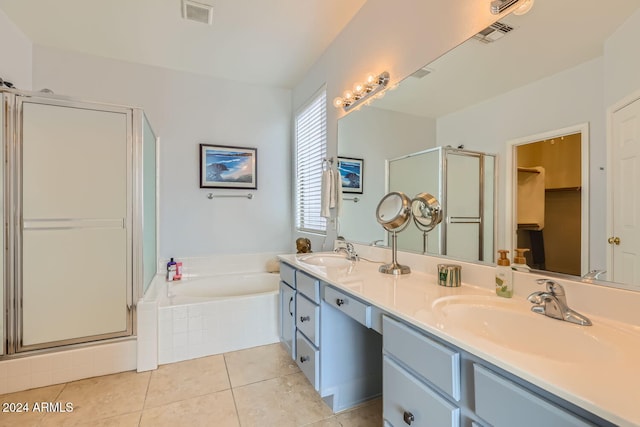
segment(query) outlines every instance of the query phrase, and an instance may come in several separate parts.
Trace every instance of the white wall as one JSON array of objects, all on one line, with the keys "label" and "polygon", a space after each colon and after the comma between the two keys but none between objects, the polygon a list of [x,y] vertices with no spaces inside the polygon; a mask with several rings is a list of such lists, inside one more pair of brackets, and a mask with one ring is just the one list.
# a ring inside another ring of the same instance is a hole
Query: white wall
[{"label": "white wall", "polygon": [[[368,0],[315,64],[311,68],[305,77],[293,90],[293,102],[294,110],[306,102],[319,87],[326,83],[328,103],[327,122],[328,156],[336,156],[337,121],[343,113],[331,106],[331,100],[360,80],[369,72],[389,71],[392,85],[433,60],[487,26],[499,17],[490,14],[489,2],[462,0],[439,1],[433,0],[398,0],[391,2],[380,0]],[[322,245],[323,239],[309,234],[315,249]],[[336,231],[330,231],[327,242],[331,243]]]},{"label": "white wall", "polygon": [[605,60],[605,106],[608,107],[640,89],[640,57],[637,53],[638,48],[637,43],[640,38],[640,9],[628,18],[628,20],[606,41],[604,54]]},{"label": "white wall", "polygon": [[606,142],[605,110],[603,103],[603,58],[598,58],[571,69],[522,87],[500,96],[439,119],[437,123],[437,133],[438,145],[450,145],[464,144],[465,148],[499,154],[498,163],[499,170],[498,189],[498,245],[505,245],[505,207],[504,203],[506,172],[505,155],[507,142],[512,140],[583,123],[589,123],[590,135],[590,244],[590,267],[604,269],[605,253],[602,243],[605,235],[604,221],[606,212],[601,200],[606,200]]},{"label": "white wall", "polygon": [[32,43],[7,16],[0,8],[0,40],[2,43],[0,47],[0,54],[2,58],[0,61],[0,77],[14,84],[16,88],[27,90],[31,90],[32,72]]},{"label": "white wall", "polygon": [[363,177],[363,194],[345,194],[346,198],[358,197],[359,202],[345,201],[343,205],[343,211],[339,221],[339,232],[348,240],[369,243],[376,239],[385,239],[385,232],[377,222],[375,215],[377,205],[385,193],[385,160],[394,158],[434,147],[436,138],[435,121],[428,118],[389,111],[371,107],[366,107],[355,113],[342,118],[338,124],[339,145],[338,152],[339,156],[364,158]]},{"label": "white wall", "polygon": [[[256,86],[70,52],[36,45],[33,54],[33,88],[48,87],[56,93],[89,100],[138,106],[144,108],[156,133],[160,138],[160,257],[190,257],[226,253],[289,252],[293,244],[291,234],[290,169],[290,138],[291,92],[285,89]],[[199,188],[199,143],[258,147],[258,190],[215,190]],[[209,192],[242,194],[253,193],[255,198],[222,198],[209,200],[206,196]]]}]

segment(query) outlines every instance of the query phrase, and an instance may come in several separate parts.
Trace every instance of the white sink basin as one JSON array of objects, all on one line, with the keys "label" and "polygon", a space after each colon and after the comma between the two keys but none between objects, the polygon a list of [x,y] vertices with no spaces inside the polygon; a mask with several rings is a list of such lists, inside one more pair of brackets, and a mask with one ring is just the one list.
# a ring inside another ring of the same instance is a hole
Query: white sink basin
[{"label": "white sink basin", "polygon": [[506,349],[530,355],[568,363],[589,363],[612,360],[618,352],[615,342],[621,333],[615,329],[600,325],[594,326],[582,326],[550,318],[530,311],[528,306],[523,306],[522,301],[509,300],[490,296],[453,296],[438,299],[433,304],[433,311],[439,327],[443,330],[464,331]]},{"label": "white sink basin", "polygon": [[343,254],[331,253],[313,253],[305,255],[300,256],[296,257],[299,262],[316,266],[325,267],[332,267],[337,268],[350,266],[353,261],[348,260]]}]

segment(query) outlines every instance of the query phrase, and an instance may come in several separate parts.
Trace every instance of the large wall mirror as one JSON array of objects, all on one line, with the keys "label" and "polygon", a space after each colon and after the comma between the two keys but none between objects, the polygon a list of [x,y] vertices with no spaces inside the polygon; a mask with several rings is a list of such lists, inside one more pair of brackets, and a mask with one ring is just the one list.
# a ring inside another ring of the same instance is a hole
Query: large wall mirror
[{"label": "large wall mirror", "polygon": [[[552,248],[546,250],[546,264],[537,266],[548,271],[578,276],[594,270],[609,270],[598,278],[615,282],[622,287],[639,289],[640,276],[615,274],[615,239],[610,239],[613,214],[610,209],[613,169],[610,165],[607,141],[611,139],[612,107],[640,92],[640,60],[635,53],[640,35],[640,0],[613,0],[605,4],[594,0],[565,0],[558,2],[539,0],[527,15],[503,17],[489,28],[404,79],[395,90],[338,120],[338,156],[364,158],[363,180],[365,189],[356,202],[344,201],[339,231],[345,238],[369,244],[387,239],[375,220],[375,206],[389,188],[389,161],[440,147],[464,147],[465,151],[496,154],[495,241],[492,251],[532,243],[517,239],[517,167],[528,156],[527,165],[519,167],[533,169],[544,166],[530,159],[533,155],[525,146],[529,143],[562,142],[578,132],[581,150],[554,155],[554,164],[546,166],[548,176],[562,175],[565,169],[574,171],[578,155],[578,180],[570,185],[547,189],[548,204],[556,203],[559,208],[552,214],[546,215],[544,229],[574,229],[578,243],[570,245],[571,267],[560,267]],[[564,191],[568,194],[565,216],[564,201],[557,201]],[[469,184],[477,185],[477,176],[469,177]]]}]

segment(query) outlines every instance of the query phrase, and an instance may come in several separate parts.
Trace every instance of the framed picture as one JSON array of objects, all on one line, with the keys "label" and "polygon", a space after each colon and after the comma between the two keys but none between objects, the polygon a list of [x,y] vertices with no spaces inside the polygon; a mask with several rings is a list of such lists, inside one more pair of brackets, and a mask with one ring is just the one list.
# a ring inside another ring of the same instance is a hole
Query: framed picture
[{"label": "framed picture", "polygon": [[338,169],[342,182],[342,187],[343,193],[350,193],[363,194],[363,159],[340,157],[338,157]]},{"label": "framed picture", "polygon": [[257,189],[257,148],[251,148],[216,145],[200,144],[200,188]]}]

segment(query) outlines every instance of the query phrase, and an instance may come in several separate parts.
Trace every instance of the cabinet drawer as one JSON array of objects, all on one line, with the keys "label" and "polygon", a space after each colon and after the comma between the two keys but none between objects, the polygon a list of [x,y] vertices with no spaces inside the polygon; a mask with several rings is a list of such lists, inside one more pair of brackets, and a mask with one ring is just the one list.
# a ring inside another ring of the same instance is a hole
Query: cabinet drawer
[{"label": "cabinet drawer", "polygon": [[296,271],[296,287],[299,292],[301,292],[311,300],[318,304],[320,303],[319,280],[300,271]]},{"label": "cabinet drawer", "polygon": [[594,426],[575,415],[553,404],[518,385],[506,379],[479,365],[474,364],[474,375],[475,409],[477,415],[495,427],[505,427],[516,426],[520,427],[555,426]]},{"label": "cabinet drawer", "polygon": [[368,328],[371,328],[371,307],[336,289],[326,286],[324,292],[324,300],[329,304],[346,314]]},{"label": "cabinet drawer", "polygon": [[425,384],[409,373],[385,355],[383,362],[383,416],[391,425],[398,427],[409,425],[417,427],[428,426],[449,426],[456,427],[460,425],[460,410]]},{"label": "cabinet drawer", "polygon": [[299,331],[300,331],[317,347],[319,347],[319,324],[320,326],[319,315],[320,310],[319,306],[311,302],[306,298],[298,293],[296,296],[296,325]]},{"label": "cabinet drawer", "polygon": [[457,401],[460,401],[460,353],[445,346],[410,328],[405,325],[386,316],[383,316],[383,347],[385,352],[392,355],[411,369]]},{"label": "cabinet drawer", "polygon": [[298,330],[296,337],[297,337],[296,342],[297,357],[296,362],[301,370],[313,386],[317,392],[319,389],[319,352]]},{"label": "cabinet drawer", "polygon": [[285,263],[281,262],[280,265],[280,276],[281,280],[288,284],[290,286],[295,289],[296,288],[295,277],[295,269],[292,267]]}]

